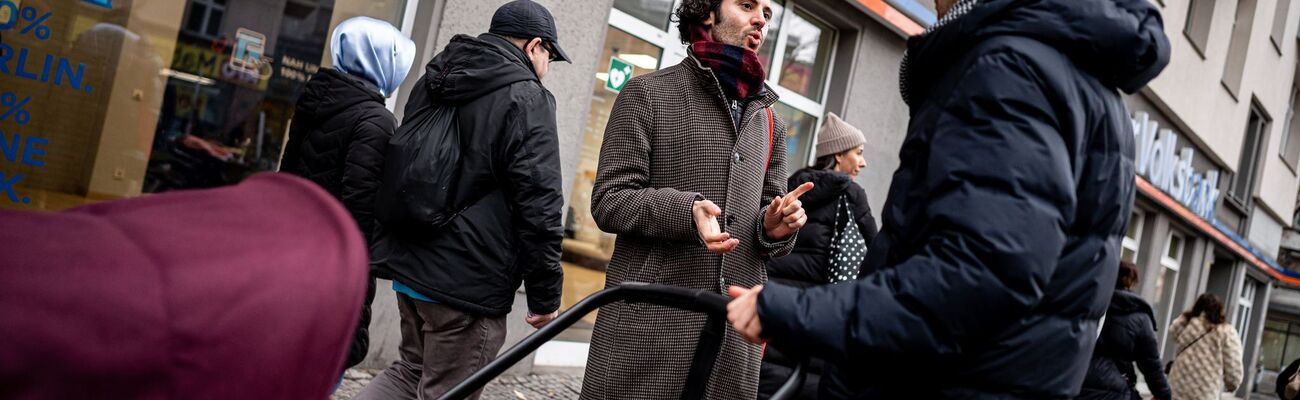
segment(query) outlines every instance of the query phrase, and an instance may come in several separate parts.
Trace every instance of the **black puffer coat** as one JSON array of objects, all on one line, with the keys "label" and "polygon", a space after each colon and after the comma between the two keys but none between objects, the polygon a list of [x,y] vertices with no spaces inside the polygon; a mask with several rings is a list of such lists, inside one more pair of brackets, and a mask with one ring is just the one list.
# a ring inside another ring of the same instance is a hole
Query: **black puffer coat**
[{"label": "black puffer coat", "polygon": [[849,175],[837,172],[805,168],[794,173],[789,179],[790,190],[805,182],[813,182],[815,187],[800,198],[808,217],[805,226],[800,230],[794,249],[789,255],[771,261],[766,265],[770,281],[798,287],[807,287],[830,283],[830,262],[829,257],[839,196],[847,196],[856,223],[868,246],[877,233],[877,224],[871,212],[866,193]]},{"label": "black puffer coat", "polygon": [[964,16],[928,34],[909,39],[909,73],[905,81],[911,101],[911,121],[883,213],[883,226],[868,253],[867,274],[856,282],[801,290],[773,283],[758,297],[760,322],[771,343],[791,346],[849,367],[823,379],[822,388],[837,387],[830,398],[1063,398],[1078,395],[1091,356],[1099,322],[1114,290],[1122,238],[1135,194],[1133,130],[1119,91],[1135,92],[1156,76],[1168,62],[1170,48],[1158,9],[1149,0],[984,0]]},{"label": "black puffer coat", "polygon": [[[856,223],[868,246],[877,233],[877,226],[869,205],[866,192],[846,174],[830,171],[805,168],[794,173],[789,179],[789,191],[806,182],[813,182],[815,187],[800,198],[808,217],[806,224],[800,231],[794,248],[789,255],[769,261],[766,267],[770,281],[796,287],[807,287],[828,284],[830,280],[830,249],[835,228],[838,199],[846,195]],[[789,353],[781,346],[773,344],[766,347],[760,374],[759,399],[769,398],[787,381],[799,356]],[[810,364],[809,373],[800,394],[801,398],[814,398],[818,391],[820,376],[823,366],[823,360],[815,359]]]},{"label": "black puffer coat", "polygon": [[1171,393],[1161,362],[1158,343],[1155,336],[1155,324],[1152,310],[1149,304],[1139,296],[1127,290],[1116,290],[1109,306],[1103,328],[1093,353],[1088,372],[1078,399],[1103,399],[1108,400],[1141,399],[1135,388],[1137,376],[1134,367],[1136,363],[1154,397],[1158,399],[1171,399]]},{"label": "black puffer coat", "polygon": [[[323,188],[342,203],[357,223],[368,242],[373,240],[375,231],[374,202],[380,184],[383,161],[383,151],[396,126],[396,119],[387,108],[378,88],[369,81],[325,67],[314,75],[297,101],[292,126],[281,164],[281,171],[305,177]],[[368,350],[368,328],[371,316],[370,306],[374,298],[375,282],[372,276],[369,281],[367,295],[354,341],[350,345],[346,366],[350,367],[362,362]]]},{"label": "black puffer coat", "polygon": [[373,239],[375,222],[374,201],[380,184],[383,165],[383,151],[396,126],[396,119],[388,109],[376,86],[360,78],[328,68],[322,68],[307,84],[304,92],[297,101],[289,137],[281,164],[281,171],[301,176],[313,181],[342,202],[357,222],[368,241]]},{"label": "black puffer coat", "polygon": [[563,273],[558,260],[563,233],[561,214],[563,205],[554,97],[541,84],[521,50],[502,37],[486,33],[478,38],[459,34],[426,67],[425,72],[408,99],[406,116],[416,115],[415,110],[437,103],[456,106],[462,148],[459,187],[454,193],[466,196],[453,204],[468,203],[480,193],[484,196],[441,228],[416,231],[390,231],[381,228],[374,250],[380,272],[439,302],[469,313],[494,316],[510,313],[516,288],[525,283],[529,311],[544,315],[558,310]]}]

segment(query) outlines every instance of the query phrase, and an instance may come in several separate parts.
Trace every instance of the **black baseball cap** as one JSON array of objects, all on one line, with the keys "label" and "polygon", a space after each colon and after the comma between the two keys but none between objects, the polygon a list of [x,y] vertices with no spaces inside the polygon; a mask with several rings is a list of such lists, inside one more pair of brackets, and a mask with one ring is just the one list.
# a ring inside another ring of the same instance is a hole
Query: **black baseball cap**
[{"label": "black baseball cap", "polygon": [[558,42],[558,37],[553,16],[545,7],[531,0],[515,0],[501,6],[496,11],[491,21],[489,33],[506,36],[521,38],[540,38],[550,42],[555,61],[571,62],[567,54],[561,48]]}]

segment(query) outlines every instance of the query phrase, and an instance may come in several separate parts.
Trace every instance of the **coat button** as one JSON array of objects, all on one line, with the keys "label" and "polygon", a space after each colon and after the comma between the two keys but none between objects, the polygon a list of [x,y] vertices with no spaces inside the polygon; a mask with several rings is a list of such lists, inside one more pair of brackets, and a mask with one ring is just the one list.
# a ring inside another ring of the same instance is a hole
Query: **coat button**
[{"label": "coat button", "polygon": [[731,226],[735,221],[735,216],[733,215],[727,215],[725,218],[725,222],[727,226]]},{"label": "coat button", "polygon": [[740,163],[742,160],[743,162],[743,157],[737,152],[733,154],[733,159],[735,163]]}]

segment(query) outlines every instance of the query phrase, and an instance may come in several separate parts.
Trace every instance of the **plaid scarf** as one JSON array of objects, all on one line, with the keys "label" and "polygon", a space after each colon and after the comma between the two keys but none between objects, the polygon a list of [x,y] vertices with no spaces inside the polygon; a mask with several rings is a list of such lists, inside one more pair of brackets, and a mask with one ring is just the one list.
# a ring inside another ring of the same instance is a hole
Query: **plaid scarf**
[{"label": "plaid scarf", "polygon": [[[979,0],[960,0],[957,4],[953,5],[949,12],[918,36],[923,37],[940,28],[963,16],[979,4]],[[909,53],[905,50],[900,66],[900,81],[899,85],[902,98],[906,104],[911,105],[911,101],[908,89],[908,75]]]},{"label": "plaid scarf", "polygon": [[755,52],[743,47],[724,44],[714,41],[707,28],[701,25],[695,25],[689,29],[691,44],[690,49],[692,54],[706,67],[710,68],[728,98],[733,100],[746,99],[762,91],[766,75],[762,64]]}]

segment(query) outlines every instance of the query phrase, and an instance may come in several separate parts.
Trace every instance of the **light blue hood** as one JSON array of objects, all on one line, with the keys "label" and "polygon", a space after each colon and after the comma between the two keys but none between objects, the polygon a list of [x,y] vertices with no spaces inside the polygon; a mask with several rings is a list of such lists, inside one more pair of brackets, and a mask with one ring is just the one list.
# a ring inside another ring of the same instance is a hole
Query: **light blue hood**
[{"label": "light blue hood", "polygon": [[368,80],[378,87],[382,96],[387,97],[393,93],[407,76],[414,61],[415,53],[415,43],[387,22],[369,17],[354,17],[340,23],[333,32],[331,49],[334,68],[342,72]]}]

